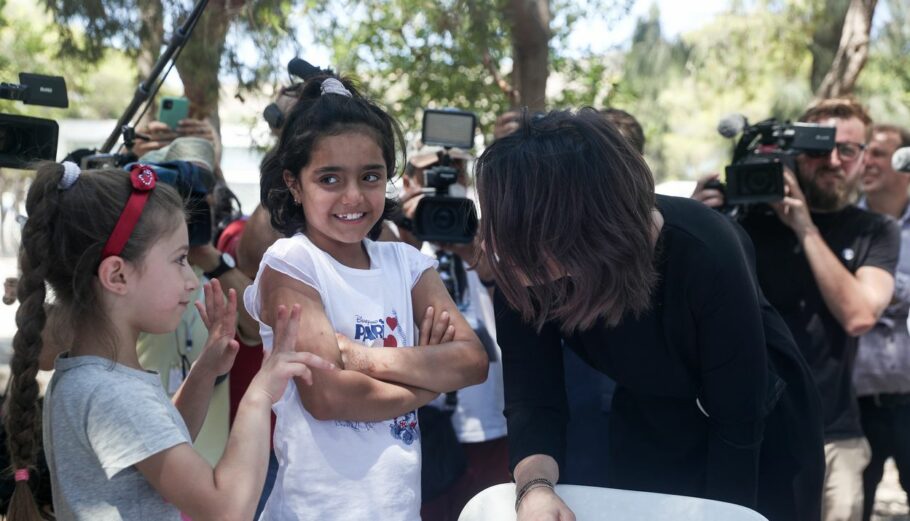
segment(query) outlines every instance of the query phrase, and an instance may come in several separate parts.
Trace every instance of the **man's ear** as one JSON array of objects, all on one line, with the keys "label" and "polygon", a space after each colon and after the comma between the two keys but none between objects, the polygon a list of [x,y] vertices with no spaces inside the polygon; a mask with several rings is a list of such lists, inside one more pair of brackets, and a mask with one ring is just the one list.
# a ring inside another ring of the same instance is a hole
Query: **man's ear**
[{"label": "man's ear", "polygon": [[99,281],[103,289],[119,296],[125,295],[128,290],[127,280],[131,272],[131,268],[123,258],[119,256],[111,256],[104,259],[100,264],[97,273]]}]

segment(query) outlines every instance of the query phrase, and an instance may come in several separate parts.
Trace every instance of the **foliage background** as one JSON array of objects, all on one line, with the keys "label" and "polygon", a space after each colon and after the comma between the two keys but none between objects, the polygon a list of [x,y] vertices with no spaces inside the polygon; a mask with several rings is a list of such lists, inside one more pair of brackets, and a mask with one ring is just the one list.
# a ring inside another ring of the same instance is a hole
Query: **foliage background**
[{"label": "foliage background", "polygon": [[[636,21],[631,41],[597,53],[584,46],[569,48],[568,41],[580,20],[593,20],[607,32],[628,15],[635,0],[549,0],[551,34],[547,100],[549,108],[617,106],[635,114],[642,123],[647,137],[646,156],[659,180],[691,178],[724,166],[731,146],[714,131],[719,118],[738,111],[754,122],[770,116],[794,119],[811,100],[818,70],[836,47],[846,0],[726,0],[724,9],[693,30],[672,38],[665,35],[656,6]],[[281,57],[295,51],[308,58],[308,51],[295,38],[303,27],[316,43],[328,49],[330,63],[337,71],[355,76],[413,132],[418,131],[421,107],[460,107],[477,112],[483,133],[489,138],[495,117],[511,106],[502,84],[510,81],[512,41],[507,22],[509,0],[376,0],[324,2],[313,0],[223,0],[219,3],[229,24],[221,41],[223,51],[214,65],[219,83],[213,109],[217,119],[254,121],[275,88],[288,82]],[[136,0],[0,0],[0,81],[15,82],[18,71],[60,74],[67,78],[72,106],[63,112],[0,101],[0,111],[58,118],[116,118],[127,104],[138,81],[143,41],[136,31]],[[875,120],[910,125],[910,4],[905,0],[880,0],[877,13],[888,12],[887,18],[874,19],[869,58],[856,87],[856,96],[869,105]],[[157,3],[168,28],[192,6],[188,0],[149,0],[142,9]],[[235,113],[237,94],[246,100],[247,116]],[[179,93],[180,83],[169,83],[167,89]]]}]

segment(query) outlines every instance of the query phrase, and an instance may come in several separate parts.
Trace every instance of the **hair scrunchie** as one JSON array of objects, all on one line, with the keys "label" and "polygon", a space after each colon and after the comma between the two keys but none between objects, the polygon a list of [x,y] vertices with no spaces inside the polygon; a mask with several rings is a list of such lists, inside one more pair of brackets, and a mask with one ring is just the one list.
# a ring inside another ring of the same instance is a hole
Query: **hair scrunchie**
[{"label": "hair scrunchie", "polygon": [[78,179],[81,174],[81,168],[75,163],[68,161],[62,163],[64,171],[62,178],[58,183],[58,188],[65,191],[72,187]]},{"label": "hair scrunchie", "polygon": [[347,97],[351,97],[352,95],[350,91],[344,87],[344,86],[337,78],[327,78],[322,82],[320,87],[322,95],[329,94],[335,94]]}]

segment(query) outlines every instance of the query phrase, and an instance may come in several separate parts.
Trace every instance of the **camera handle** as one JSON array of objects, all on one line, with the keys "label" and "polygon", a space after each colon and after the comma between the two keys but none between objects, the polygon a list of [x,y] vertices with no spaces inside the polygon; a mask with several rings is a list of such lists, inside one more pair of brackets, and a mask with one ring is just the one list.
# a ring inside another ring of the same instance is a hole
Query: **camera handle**
[{"label": "camera handle", "polygon": [[129,123],[138,111],[139,107],[158,91],[155,83],[169,61],[182,50],[193,31],[209,0],[198,0],[189,16],[184,23],[172,36],[167,47],[158,60],[146,80],[138,86],[130,103],[115,125],[114,129],[99,151],[105,153],[110,153],[120,136],[124,133],[124,129],[129,127]]},{"label": "camera handle", "polygon": [[[437,163],[430,169],[441,168],[451,168],[454,163],[450,155],[451,146],[444,146],[443,151]],[[448,186],[437,186],[434,188],[436,196],[447,196],[449,188]]]},{"label": "camera handle", "polygon": [[4,99],[16,101],[24,101],[27,96],[28,88],[23,85],[7,83],[0,83],[0,99]]}]

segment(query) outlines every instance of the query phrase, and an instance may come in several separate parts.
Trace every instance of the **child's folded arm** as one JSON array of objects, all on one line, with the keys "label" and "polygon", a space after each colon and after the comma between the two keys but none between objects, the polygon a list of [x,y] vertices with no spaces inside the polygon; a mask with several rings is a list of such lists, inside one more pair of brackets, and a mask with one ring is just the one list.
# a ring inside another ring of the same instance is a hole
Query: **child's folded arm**
[{"label": "child's folded arm", "polygon": [[[353,342],[344,342],[345,360],[347,367],[379,379],[427,389],[440,393],[447,392],[482,383],[487,377],[489,359],[478,337],[456,307],[435,270],[427,269],[412,290],[412,298],[416,323],[421,323],[421,340],[433,335],[424,330],[440,325],[454,328],[454,335],[445,335],[448,340],[435,345],[434,341],[422,341],[420,345],[431,344],[431,348],[413,349],[389,348],[361,348]],[[430,327],[426,327],[425,315],[429,307],[433,316]]]},{"label": "child's folded arm", "polygon": [[[432,401],[439,393],[421,388],[382,381],[362,373],[348,370],[330,371],[316,369],[312,371],[313,386],[296,385],[302,402],[309,413],[319,420],[379,421],[400,416]],[[310,352],[343,367],[335,332],[326,315],[319,293],[310,286],[274,270],[266,269],[261,280],[262,309],[259,318],[269,326],[273,323],[275,310],[282,304],[289,308],[296,303],[301,306],[300,326],[296,347],[297,351]]]}]

